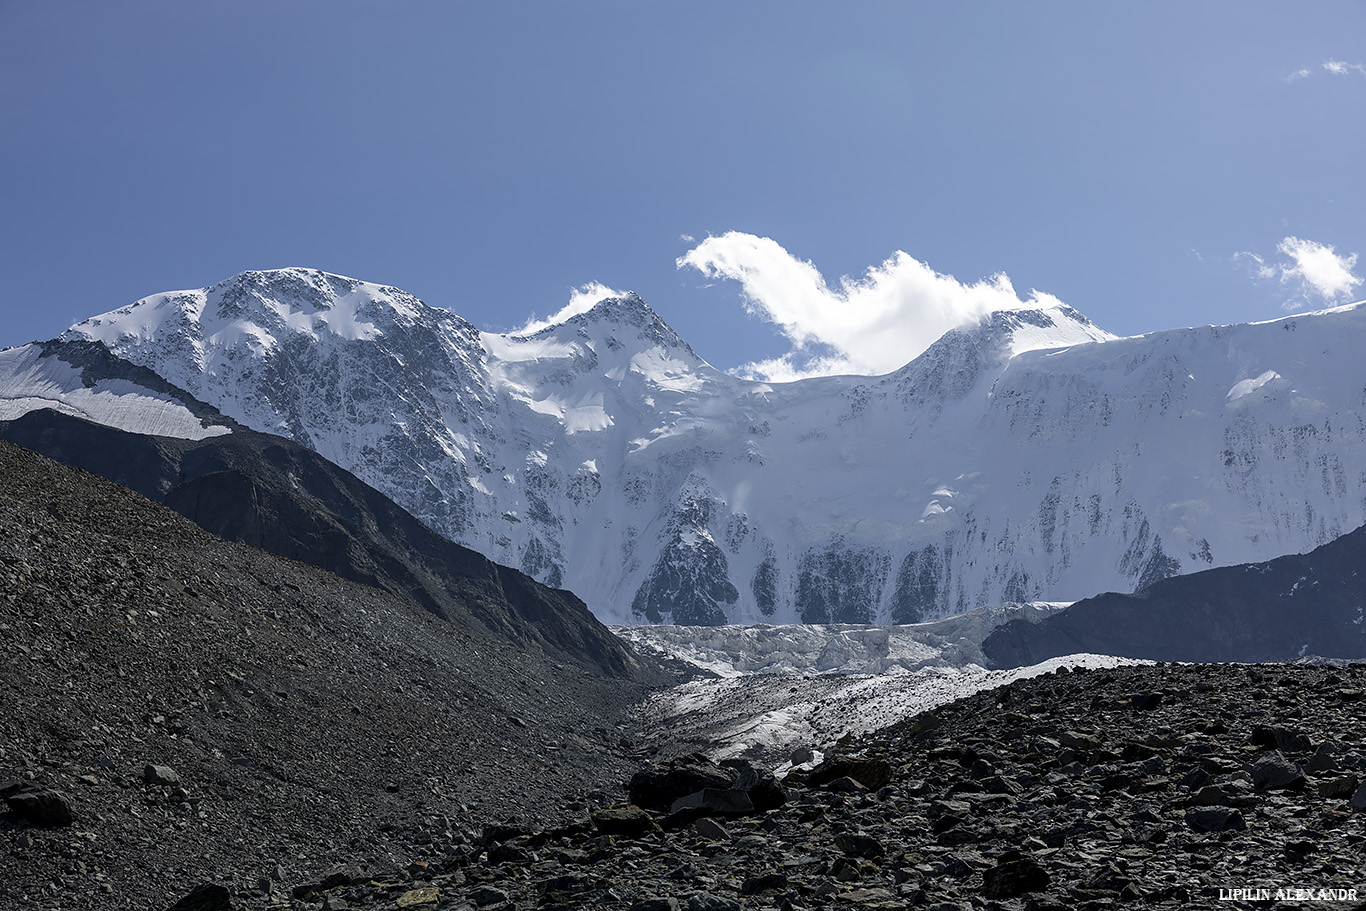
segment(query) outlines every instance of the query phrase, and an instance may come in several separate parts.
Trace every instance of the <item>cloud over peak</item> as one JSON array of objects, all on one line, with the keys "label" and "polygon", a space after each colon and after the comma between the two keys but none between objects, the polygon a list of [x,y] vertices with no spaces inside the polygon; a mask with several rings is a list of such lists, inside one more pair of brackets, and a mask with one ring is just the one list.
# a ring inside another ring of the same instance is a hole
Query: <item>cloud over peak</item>
[{"label": "cloud over peak", "polygon": [[812,262],[796,258],[772,239],[734,231],[704,240],[676,261],[678,268],[694,268],[707,277],[739,281],[746,310],[772,323],[791,345],[791,350],[777,358],[743,365],[734,372],[744,377],[782,382],[813,376],[845,374],[878,375],[896,370],[915,358],[947,331],[974,322],[992,311],[1062,306],[1058,298],[1035,291],[1022,299],[1002,272],[969,285],[899,251],[858,278],[843,277],[832,288]]},{"label": "cloud over peak", "polygon": [[1353,273],[1358,259],[1357,253],[1338,255],[1333,246],[1288,235],[1276,246],[1281,261],[1270,262],[1256,253],[1245,251],[1235,255],[1234,260],[1248,266],[1255,280],[1261,282],[1274,281],[1292,290],[1292,296],[1283,303],[1284,310],[1296,310],[1315,303],[1334,305],[1347,302],[1364,280]]},{"label": "cloud over peak", "polygon": [[530,335],[549,327],[562,323],[575,316],[589,311],[595,305],[604,299],[624,297],[627,292],[617,291],[599,282],[594,281],[571,290],[569,302],[557,312],[543,319],[539,319],[533,314],[527,322],[521,326],[507,331],[511,335]]}]

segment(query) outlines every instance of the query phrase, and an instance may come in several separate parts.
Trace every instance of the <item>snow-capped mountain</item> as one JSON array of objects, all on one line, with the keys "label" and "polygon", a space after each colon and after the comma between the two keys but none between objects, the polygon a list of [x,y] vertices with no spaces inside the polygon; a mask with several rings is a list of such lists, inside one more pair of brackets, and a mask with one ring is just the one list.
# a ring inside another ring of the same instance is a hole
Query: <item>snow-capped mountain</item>
[{"label": "snow-capped mountain", "polygon": [[1266,323],[1176,330],[1117,340],[1068,307],[1001,312],[946,335],[899,371],[882,377],[833,377],[776,385],[738,379],[706,365],[638,296],[614,298],[527,337],[489,334],[401,291],[307,269],[246,273],[204,290],[156,295],[73,327],[64,337],[96,339],[253,428],[293,437],[375,485],[440,533],[582,597],[602,619],[620,622],[910,622],[1004,601],[1073,600],[1107,590],[1127,591],[1176,573],[1307,550],[1366,522],[1365,309],[1348,307]]}]

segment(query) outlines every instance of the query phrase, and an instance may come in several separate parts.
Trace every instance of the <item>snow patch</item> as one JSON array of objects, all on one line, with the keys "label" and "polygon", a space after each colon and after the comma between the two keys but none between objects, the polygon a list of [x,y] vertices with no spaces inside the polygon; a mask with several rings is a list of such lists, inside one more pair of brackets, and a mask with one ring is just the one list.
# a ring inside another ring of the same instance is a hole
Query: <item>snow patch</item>
[{"label": "snow patch", "polygon": [[1273,370],[1269,370],[1254,378],[1245,379],[1236,383],[1231,387],[1226,396],[1227,402],[1232,403],[1258,390],[1273,381],[1281,378],[1280,374]]},{"label": "snow patch", "polygon": [[48,409],[133,433],[196,440],[228,434],[231,429],[220,425],[206,426],[182,403],[125,380],[103,380],[86,387],[80,370],[54,357],[42,357],[39,346],[27,345],[0,351],[0,407],[0,421],[15,420],[35,410]]}]

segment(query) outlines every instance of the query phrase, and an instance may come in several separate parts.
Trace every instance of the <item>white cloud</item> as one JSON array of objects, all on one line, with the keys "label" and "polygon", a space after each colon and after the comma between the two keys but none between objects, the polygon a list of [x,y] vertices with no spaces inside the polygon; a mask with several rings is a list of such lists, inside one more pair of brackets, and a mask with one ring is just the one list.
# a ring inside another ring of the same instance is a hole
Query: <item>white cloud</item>
[{"label": "white cloud", "polygon": [[[1355,74],[1366,76],[1366,65],[1359,63],[1349,63],[1345,61],[1334,59],[1330,59],[1323,62],[1320,66],[1322,70],[1332,75],[1344,76]],[[1287,83],[1293,83],[1310,77],[1314,75],[1313,71],[1307,68],[1301,68],[1284,77]]]},{"label": "white cloud", "polygon": [[949,330],[972,322],[996,310],[1062,306],[1055,297],[1035,291],[1022,300],[1003,273],[970,285],[935,271],[900,250],[858,279],[844,277],[832,289],[811,262],[797,259],[772,239],[732,231],[718,237],[709,237],[676,261],[679,268],[692,267],[708,277],[739,281],[747,310],[773,323],[793,347],[779,358],[744,365],[735,371],[742,376],[773,381],[788,381],[810,376],[844,374],[879,375],[901,368]]},{"label": "white cloud", "polygon": [[1269,264],[1263,257],[1251,252],[1240,252],[1234,256],[1235,262],[1245,263],[1256,281],[1275,281],[1294,290],[1292,296],[1282,304],[1286,310],[1295,310],[1317,302],[1333,305],[1346,302],[1364,281],[1353,273],[1357,260],[1357,253],[1338,255],[1333,246],[1288,235],[1276,247],[1283,260]]},{"label": "white cloud", "polygon": [[534,312],[526,324],[511,330],[507,334],[518,335],[530,335],[549,327],[563,322],[575,316],[588,311],[596,304],[604,299],[624,297],[627,292],[617,291],[598,282],[591,282],[572,290],[568,304],[560,310],[545,319],[537,319]]},{"label": "white cloud", "polygon": [[1322,68],[1331,74],[1336,75],[1349,75],[1354,72],[1361,75],[1366,76],[1366,65],[1360,64],[1351,64],[1344,61],[1334,59],[1330,59],[1322,63]]}]

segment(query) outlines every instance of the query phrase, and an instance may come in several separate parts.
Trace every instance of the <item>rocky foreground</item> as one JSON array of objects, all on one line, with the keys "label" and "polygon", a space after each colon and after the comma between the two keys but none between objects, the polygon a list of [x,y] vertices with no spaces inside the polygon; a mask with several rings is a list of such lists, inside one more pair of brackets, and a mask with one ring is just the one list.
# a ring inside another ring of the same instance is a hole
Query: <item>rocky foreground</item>
[{"label": "rocky foreground", "polygon": [[[1279,908],[1366,907],[1363,859],[1366,849],[1366,743],[1360,727],[1366,666],[1158,666],[1058,673],[983,692],[854,743],[810,769],[794,771],[781,782],[739,761],[720,768],[695,755],[649,764],[630,780],[628,801],[591,807],[578,822],[555,826],[457,824],[409,847],[403,863],[385,868],[349,862],[345,854],[324,874],[302,882],[254,885],[240,878],[204,887],[176,908],[439,909],[492,911],[594,907],[652,911],[825,908],[1056,909],[1236,907],[1270,903]],[[34,828],[20,839],[76,842],[70,830]],[[165,792],[162,784],[141,785],[150,796]]]},{"label": "rocky foreground", "polygon": [[577,818],[598,782],[622,782],[635,767],[623,738],[630,709],[649,688],[555,656],[529,642],[441,619],[416,602],[214,536],[142,496],[0,440],[0,909],[160,909],[203,881],[229,884],[235,907],[263,907],[288,898],[288,885],[313,878],[343,858],[378,872],[439,851],[455,829],[489,818],[553,821]]}]

